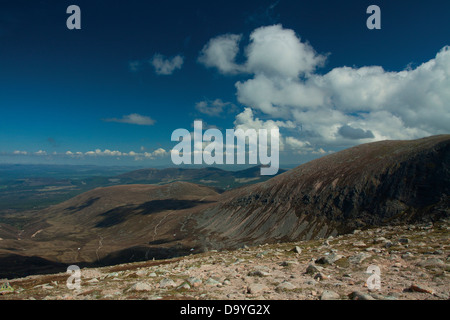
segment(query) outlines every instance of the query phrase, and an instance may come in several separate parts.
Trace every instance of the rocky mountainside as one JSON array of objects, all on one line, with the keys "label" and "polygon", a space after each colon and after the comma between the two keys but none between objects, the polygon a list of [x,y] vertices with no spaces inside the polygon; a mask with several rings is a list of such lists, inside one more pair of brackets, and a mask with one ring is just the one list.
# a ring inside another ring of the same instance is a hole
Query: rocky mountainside
[{"label": "rocky mountainside", "polygon": [[224,247],[280,241],[306,240],[342,234],[360,228],[425,220],[435,220],[449,215],[450,209],[450,135],[443,135],[410,141],[384,141],[360,145],[307,163],[267,181],[224,194],[219,204],[204,211],[202,215],[195,216],[199,227],[206,236],[203,243],[214,243]]},{"label": "rocky mountainside", "polygon": [[[233,250],[214,251],[166,260],[138,262],[100,268],[81,268],[80,288],[72,290],[67,287],[67,281],[72,284],[68,274],[37,275],[8,281],[0,281],[0,299],[55,300],[111,300],[140,299],[239,300],[249,299],[264,300],[417,300],[448,300],[450,295],[449,273],[450,269],[450,228],[449,219],[433,223],[384,227],[365,230],[356,230],[352,233],[326,239],[277,244],[265,244]],[[373,266],[380,269],[380,288],[370,288],[368,284]]]}]

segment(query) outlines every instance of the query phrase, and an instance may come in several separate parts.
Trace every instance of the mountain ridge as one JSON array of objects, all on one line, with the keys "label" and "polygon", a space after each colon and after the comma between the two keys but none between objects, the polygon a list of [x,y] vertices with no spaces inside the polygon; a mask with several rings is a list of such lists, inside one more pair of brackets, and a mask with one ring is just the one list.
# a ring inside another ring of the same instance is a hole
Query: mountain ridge
[{"label": "mountain ridge", "polygon": [[[232,190],[227,193],[218,205],[207,210],[198,221],[200,229],[210,234],[223,233],[220,239],[203,240],[240,246],[241,242],[254,241],[263,244],[268,236],[281,241],[289,241],[301,237],[305,240],[321,237],[332,236],[366,226],[379,225],[398,216],[403,222],[412,221],[423,214],[429,218],[431,214],[424,211],[432,209],[437,212],[433,215],[449,214],[448,208],[450,189],[450,135],[441,135],[410,141],[382,141],[361,145],[311,161],[262,183],[240,188],[238,192]],[[438,210],[439,206],[443,206],[443,210]],[[426,185],[434,188],[425,189]]]}]

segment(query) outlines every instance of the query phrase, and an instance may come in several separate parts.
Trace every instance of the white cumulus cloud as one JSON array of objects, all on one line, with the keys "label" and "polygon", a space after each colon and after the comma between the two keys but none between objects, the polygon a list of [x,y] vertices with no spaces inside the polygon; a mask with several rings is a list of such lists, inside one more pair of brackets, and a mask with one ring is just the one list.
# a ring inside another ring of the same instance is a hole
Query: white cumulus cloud
[{"label": "white cumulus cloud", "polygon": [[250,72],[257,74],[264,74],[269,77],[296,78],[301,75],[308,74],[312,72],[325,61],[325,57],[317,54],[309,44],[302,42],[297,36],[293,30],[285,29],[280,25],[273,25],[275,26],[261,27],[253,31],[250,37],[250,43],[246,49],[247,62],[246,63],[246,69]]},{"label": "white cumulus cloud", "polygon": [[224,74],[235,74],[243,71],[243,67],[234,62],[239,51],[239,43],[242,36],[234,34],[225,34],[211,39],[203,48],[198,59],[198,61],[208,67],[214,67]]},{"label": "white cumulus cloud", "polygon": [[[251,33],[247,47],[243,51],[247,59],[239,65],[236,61],[242,36],[232,35],[219,36],[210,40],[202,52],[201,60],[206,66],[215,67],[222,73],[240,73],[248,75],[248,79],[235,82],[237,100],[247,108],[236,117],[235,125],[258,128],[271,122],[283,128],[280,124],[289,124],[288,128],[295,127],[299,133],[295,135],[284,135],[284,144],[291,148],[311,148],[311,153],[323,153],[329,146],[350,146],[358,143],[389,139],[411,139],[449,132],[450,114],[450,47],[446,46],[439,51],[434,58],[416,67],[398,71],[387,71],[381,66],[350,67],[346,66],[335,68],[322,75],[319,70],[326,60],[327,55],[317,53],[311,45],[305,42],[292,30],[284,28],[280,25],[257,28]],[[264,121],[254,117],[252,110],[259,111],[275,120]]]}]

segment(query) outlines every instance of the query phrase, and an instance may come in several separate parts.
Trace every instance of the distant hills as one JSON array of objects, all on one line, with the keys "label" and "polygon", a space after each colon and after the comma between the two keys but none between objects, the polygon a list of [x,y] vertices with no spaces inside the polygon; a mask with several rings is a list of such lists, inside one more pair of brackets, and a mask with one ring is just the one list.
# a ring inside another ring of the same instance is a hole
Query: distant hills
[{"label": "distant hills", "polygon": [[[45,166],[1,165],[0,171],[0,216],[3,210],[12,209],[18,210],[41,209],[53,204],[59,203],[94,188],[128,184],[165,184],[177,181],[185,181],[210,186],[222,191],[267,180],[272,176],[260,176],[260,165],[239,171],[228,171],[212,167],[193,169],[189,168],[145,169],[134,170],[130,172],[130,167],[96,168],[91,166]],[[286,171],[280,169],[278,175]],[[64,168],[68,169],[64,176]]]},{"label": "distant hills", "polygon": [[[260,170],[253,168],[243,172],[225,174],[219,169],[144,169],[116,176],[125,185],[97,188],[33,214],[30,221],[14,236],[0,241],[0,277],[18,276],[36,272],[51,272],[71,264],[86,266],[106,265],[125,262],[172,257],[212,249],[235,248],[244,245],[313,239],[341,234],[362,228],[427,220],[436,220],[449,216],[450,192],[450,135],[443,135],[410,141],[384,141],[361,145],[309,162],[263,182],[236,188],[222,193],[214,186],[199,185],[200,180],[230,182],[237,179],[255,179]],[[164,185],[142,185],[141,181],[157,181]]]},{"label": "distant hills", "polygon": [[[213,167],[209,167],[197,169],[181,168],[153,169],[142,169],[123,174],[116,177],[122,183],[128,184],[137,183],[162,184],[178,181],[188,181],[192,183],[197,183],[225,190],[244,185],[268,180],[272,176],[260,176],[260,165],[246,169],[237,171],[227,171]],[[279,175],[287,170],[280,169],[278,173]]]}]

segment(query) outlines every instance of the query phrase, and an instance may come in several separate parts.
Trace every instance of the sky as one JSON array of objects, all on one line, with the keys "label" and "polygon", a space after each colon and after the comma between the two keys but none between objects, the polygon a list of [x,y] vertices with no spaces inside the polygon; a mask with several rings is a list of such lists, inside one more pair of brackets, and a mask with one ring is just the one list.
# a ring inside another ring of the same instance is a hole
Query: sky
[{"label": "sky", "polygon": [[[131,165],[147,167],[171,165],[170,150],[178,143],[170,140],[172,132],[180,127],[192,131],[194,120],[202,120],[205,129],[280,129],[280,166],[296,165],[358,144],[389,139],[414,139],[437,134],[448,134],[450,130],[450,2],[446,0],[408,1],[347,1],[254,0],[236,1],[144,1],[56,0],[50,1],[0,0],[0,163]],[[68,29],[66,22],[73,12],[66,12],[69,5],[77,5],[81,11],[81,29]],[[380,7],[381,29],[369,29],[366,23],[371,14],[366,11],[371,4]]]}]

